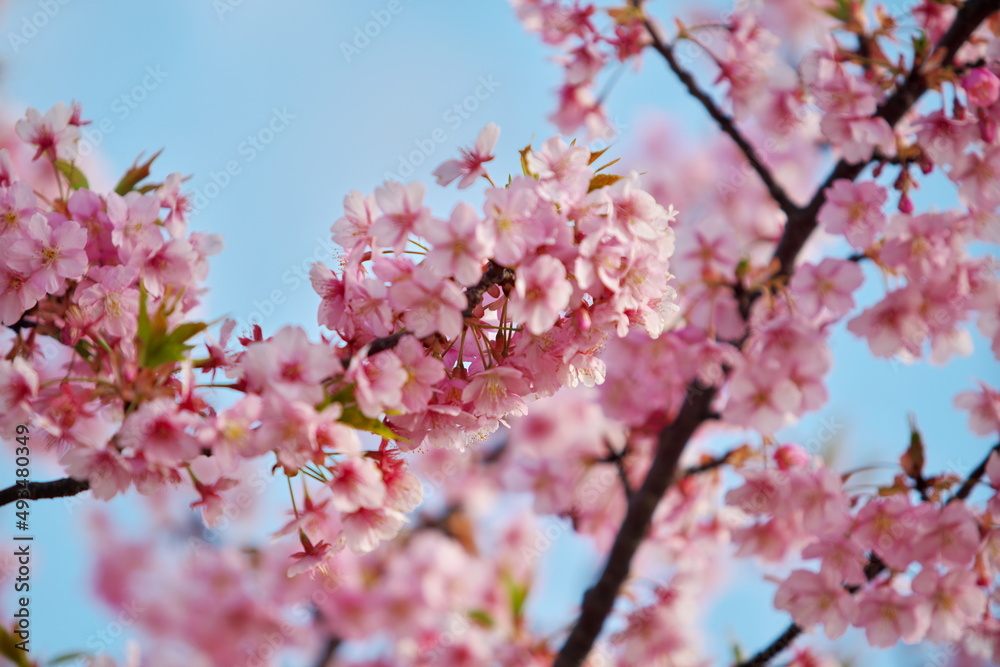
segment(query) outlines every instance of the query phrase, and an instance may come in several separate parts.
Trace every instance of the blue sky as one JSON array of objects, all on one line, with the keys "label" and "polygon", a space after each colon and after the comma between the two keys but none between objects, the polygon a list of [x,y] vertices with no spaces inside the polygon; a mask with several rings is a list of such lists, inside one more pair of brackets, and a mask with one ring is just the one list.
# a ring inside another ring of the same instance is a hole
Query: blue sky
[{"label": "blue sky", "polygon": [[[60,100],[78,99],[93,122],[90,138],[112,176],[120,174],[140,152],[165,148],[156,174],[178,171],[192,175],[189,185],[199,197],[192,227],[224,235],[225,251],[212,261],[207,317],[229,315],[241,321],[260,312],[266,334],[290,322],[314,331],[317,297],[303,278],[314,260],[329,258],[329,226],[340,215],[342,197],[353,188],[369,193],[390,174],[412,166],[412,177],[426,180],[431,170],[493,121],[502,127],[500,168],[515,169],[516,148],[555,132],[545,118],[551,112],[560,73],[536,39],[525,34],[504,1],[415,0],[347,2],[252,0],[177,0],[169,3],[10,1],[0,42],[4,107],[16,114],[24,105],[45,109]],[[963,472],[977,464],[988,442],[970,435],[950,399],[977,377],[997,382],[997,368],[979,336],[976,353],[943,369],[871,359],[864,344],[839,330],[835,333],[830,405],[789,431],[787,437],[805,442],[833,423],[849,464],[895,460],[907,439],[906,414],[915,412],[931,449],[930,468]],[[55,500],[34,505],[33,513],[45,542],[38,545],[37,641],[51,654],[83,647],[112,618],[86,595],[86,544],[78,512]],[[626,72],[610,97],[610,114],[627,140],[642,109],[667,109],[695,132],[710,129],[704,115],[680,90],[662,64],[650,56],[640,73]],[[735,573],[735,593],[709,618],[709,643],[725,656],[729,639],[739,636],[752,651],[783,629],[788,617],[768,610],[773,587]],[[556,568],[567,605],[574,605],[598,559]],[[438,212],[446,212],[458,197],[455,190],[432,189],[429,200]],[[873,275],[859,297],[868,304],[878,298],[882,286]],[[554,559],[574,559],[574,546],[567,541],[554,551]],[[920,195],[948,204],[940,188]]]}]

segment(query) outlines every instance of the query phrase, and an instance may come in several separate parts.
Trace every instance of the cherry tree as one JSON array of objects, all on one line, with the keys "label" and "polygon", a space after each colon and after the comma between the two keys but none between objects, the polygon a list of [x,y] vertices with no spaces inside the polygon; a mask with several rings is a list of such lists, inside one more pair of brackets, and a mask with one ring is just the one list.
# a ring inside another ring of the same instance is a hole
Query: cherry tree
[{"label": "cherry tree", "polygon": [[[133,609],[143,643],[129,647],[125,665],[140,665],[470,665],[710,665],[699,617],[725,563],[743,558],[767,565],[774,598],[759,600],[788,616],[781,636],[733,649],[732,665],[835,665],[839,645],[809,641],[802,634],[838,639],[854,627],[873,650],[903,643],[937,645],[956,666],[1000,661],[1000,442],[966,470],[931,470],[918,423],[894,451],[899,461],[873,485],[854,485],[858,470],[837,470],[821,446],[788,441],[781,431],[827,404],[831,333],[839,326],[866,343],[873,357],[942,364],[980,344],[1000,356],[1000,284],[993,255],[1000,236],[1000,1],[923,1],[901,12],[855,0],[743,2],[720,16],[699,8],[671,19],[637,1],[608,9],[582,0],[515,0],[511,5],[527,31],[549,45],[564,76],[550,119],[562,135],[526,145],[488,123],[473,144],[435,169],[436,184],[386,182],[372,193],[348,192],[329,233],[344,252],[340,265],[312,267],[319,328],[236,331],[233,320],[202,321],[209,258],[222,247],[218,236],[188,230],[189,201],[181,174],[156,175],[155,157],[134,163],[110,193],[92,190],[77,148],[86,113],[76,104],[26,111],[0,155],[0,407],[0,430],[15,456],[55,456],[66,476],[37,482],[20,462],[0,502],[22,512],[34,501],[79,495],[92,507],[120,495],[149,499],[150,534],[131,536],[97,510],[92,514],[98,595],[114,609]],[[604,81],[660,60],[720,130],[715,137],[690,146],[663,120],[640,127],[641,148],[594,150],[584,143],[608,130]],[[532,608],[547,551],[568,532],[602,553],[603,563],[568,627],[545,628]],[[984,380],[940,401],[968,412],[972,435],[1000,436],[1000,392]],[[274,481],[287,488],[287,518],[246,535],[226,534],[234,504],[262,502]],[[30,641],[15,618],[0,637],[0,654],[16,666],[48,664],[55,658]],[[428,187],[469,189],[478,202],[435,212],[425,203]],[[954,200],[919,211],[913,191],[929,183],[947,183]],[[520,173],[500,174],[491,165],[500,150],[520,153]],[[854,295],[880,275],[885,285],[874,305],[859,307]],[[80,665],[115,665],[107,654],[79,656]]]}]

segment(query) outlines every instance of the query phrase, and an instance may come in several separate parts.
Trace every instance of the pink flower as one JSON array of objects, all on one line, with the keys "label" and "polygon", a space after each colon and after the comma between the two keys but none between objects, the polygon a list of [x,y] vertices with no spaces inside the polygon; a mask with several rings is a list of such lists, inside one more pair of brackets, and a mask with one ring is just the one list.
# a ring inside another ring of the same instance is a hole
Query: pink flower
[{"label": "pink flower", "polygon": [[38,396],[40,382],[37,373],[28,361],[21,357],[16,357],[11,361],[4,359],[0,360],[0,412],[5,415],[18,414],[28,414],[32,400]]},{"label": "pink flower", "polygon": [[371,235],[380,246],[394,249],[398,253],[402,253],[410,233],[430,222],[430,210],[421,204],[426,190],[420,182],[414,182],[405,186],[399,183],[391,181],[376,189],[375,197],[379,207],[383,213],[371,226]]},{"label": "pink flower", "polygon": [[586,195],[591,178],[593,174],[589,164],[591,153],[586,147],[575,145],[568,145],[559,137],[554,137],[545,141],[538,151],[532,150],[527,153],[527,164],[529,171],[539,177],[549,198],[556,202],[575,201]]},{"label": "pink flower", "polygon": [[439,276],[426,267],[421,265],[416,267],[411,276],[397,282],[390,287],[388,293],[391,304],[396,311],[403,313],[403,322],[408,330],[420,339],[437,332],[448,339],[457,337],[461,332],[463,324],[463,313],[468,304],[460,288],[452,281]]},{"label": "pink flower", "polygon": [[493,150],[500,133],[499,127],[493,123],[489,123],[480,132],[472,149],[461,149],[462,159],[452,159],[443,163],[434,170],[433,174],[436,178],[439,185],[446,186],[461,176],[458,188],[463,189],[472,185],[479,176],[488,176],[482,165],[494,159]]},{"label": "pink flower", "polygon": [[989,107],[1000,98],[1000,79],[995,74],[985,67],[978,67],[973,69],[960,80],[965,90],[969,104],[981,107]]},{"label": "pink flower", "polygon": [[432,398],[434,393],[434,386],[440,381],[444,379],[446,375],[444,365],[440,360],[428,354],[422,344],[414,336],[404,336],[394,350],[406,374],[407,378],[401,389],[402,403],[409,412],[416,412],[425,409]]},{"label": "pink flower", "polygon": [[365,195],[353,189],[343,200],[344,216],[335,221],[331,227],[332,235],[334,242],[347,249],[351,249],[359,244],[368,240],[372,224],[378,217],[378,208],[374,195]]},{"label": "pink flower", "polygon": [[214,527],[222,517],[225,506],[225,501],[220,494],[238,486],[238,481],[223,477],[212,484],[205,485],[199,481],[195,481],[195,487],[200,495],[200,499],[190,504],[190,508],[200,507],[205,525],[209,527]]},{"label": "pink flower", "polygon": [[533,217],[539,201],[536,182],[533,178],[518,176],[505,188],[488,187],[483,209],[486,216],[485,224],[495,240],[494,259],[503,266],[514,267],[529,252],[541,245],[545,239],[546,233],[536,222]]},{"label": "pink flower", "polygon": [[843,588],[839,579],[824,571],[817,573],[804,570],[796,570],[779,586],[774,603],[775,607],[789,612],[796,624],[807,630],[822,622],[827,638],[836,639],[843,635],[849,625],[853,623],[857,614],[857,605],[852,595]]},{"label": "pink flower", "polygon": [[861,585],[867,582],[865,568],[868,562],[863,549],[858,543],[849,537],[836,534],[827,534],[805,548],[802,552],[803,558],[821,558],[821,570],[829,573],[831,577],[848,585]]},{"label": "pink flower", "polygon": [[[45,292],[29,280],[29,276],[6,267],[0,267],[0,322],[5,325],[11,325],[17,322],[25,312],[45,296]],[[0,248],[0,257],[5,253]]]},{"label": "pink flower", "polygon": [[870,245],[885,226],[886,218],[883,208],[887,201],[887,193],[883,187],[871,180],[857,184],[843,178],[834,182],[827,192],[827,199],[816,218],[825,231],[834,234],[842,234],[853,247],[863,249]]},{"label": "pink flower", "polygon": [[107,194],[107,216],[113,227],[111,236],[114,245],[118,247],[121,262],[139,264],[163,243],[163,237],[155,223],[159,215],[160,199],[153,195],[145,195],[132,191],[123,197],[113,193]]},{"label": "pink flower", "polygon": [[978,435],[989,435],[1000,432],[1000,392],[980,381],[980,391],[966,391],[957,395],[954,400],[955,407],[969,411],[969,428]]},{"label": "pink flower", "polygon": [[825,115],[821,121],[821,128],[824,135],[839,148],[846,162],[854,164],[867,162],[872,159],[875,150],[877,147],[884,156],[892,157],[896,155],[895,137],[893,130],[886,120],[880,117],[855,117],[835,115]]},{"label": "pink flower", "polygon": [[113,446],[97,448],[82,446],[78,446],[67,450],[60,461],[64,465],[69,476],[79,480],[87,480],[94,498],[101,500],[109,500],[118,494],[126,492],[131,484],[132,478],[127,462]]},{"label": "pink flower", "polygon": [[527,330],[535,335],[541,335],[558,321],[562,311],[568,307],[573,288],[567,279],[565,267],[559,259],[546,255],[541,255],[520,266],[516,273],[515,290],[509,302],[509,314],[514,321],[523,322]]},{"label": "pink flower", "polygon": [[72,110],[67,108],[63,102],[59,102],[43,115],[34,108],[27,109],[25,117],[17,122],[15,128],[18,135],[25,141],[36,146],[37,150],[33,159],[37,159],[45,153],[51,159],[73,160],[76,156],[76,144],[80,136],[79,127],[70,123],[72,116]]},{"label": "pink flower", "polygon": [[177,239],[184,237],[187,229],[187,216],[191,208],[191,202],[187,195],[182,194],[180,190],[183,178],[180,173],[175,172],[168,175],[161,186],[156,191],[156,195],[160,198],[161,206],[169,211],[163,222],[171,237]]},{"label": "pink flower", "polygon": [[250,345],[243,356],[242,365],[243,375],[249,390],[259,393],[274,391],[287,399],[315,404],[322,400],[324,392],[321,382],[343,368],[334,349],[325,345],[310,342],[304,330],[299,327],[285,326],[267,341]]},{"label": "pink flower", "polygon": [[925,607],[929,607],[930,621],[926,639],[940,643],[960,640],[967,626],[982,616],[986,608],[986,595],[978,585],[976,572],[970,570],[956,569],[942,575],[933,568],[925,568],[912,580],[912,588],[915,594],[924,598]]},{"label": "pink flower", "polygon": [[92,310],[94,316],[98,318],[102,330],[113,337],[130,338],[136,333],[139,301],[139,292],[135,285],[139,273],[136,268],[119,265],[94,267],[89,273],[89,277],[95,280],[95,284],[80,292],[78,302],[81,307]]},{"label": "pink flower", "polygon": [[363,508],[376,509],[384,504],[386,497],[386,487],[377,463],[368,458],[357,456],[347,456],[337,461],[331,468],[333,476],[328,485],[333,493],[333,504],[340,512],[351,513]]},{"label": "pink flower", "polygon": [[36,214],[25,224],[25,235],[11,245],[7,253],[9,266],[16,271],[31,275],[29,279],[38,289],[51,293],[58,291],[64,280],[76,280],[85,273],[88,261],[85,249],[88,234],[77,223],[70,220],[57,220],[50,222],[41,214]]},{"label": "pink flower", "polygon": [[654,240],[666,234],[668,226],[676,214],[673,210],[668,211],[658,204],[652,195],[641,189],[638,172],[632,172],[606,189],[611,198],[613,206],[612,218],[615,226],[624,240],[630,240],[634,237],[646,240]]},{"label": "pink flower", "polygon": [[982,155],[972,152],[965,153],[958,158],[949,174],[949,178],[959,184],[959,198],[963,204],[975,209],[992,210],[1000,205],[1000,190],[995,186],[1000,178],[1000,146],[984,147]]},{"label": "pink flower", "polygon": [[867,641],[874,647],[885,648],[893,646],[901,640],[907,643],[915,643],[921,640],[928,627],[930,616],[929,611],[919,596],[904,596],[886,585],[873,588],[860,591],[857,595],[859,599],[856,625],[865,629]]},{"label": "pink flower", "polygon": [[791,281],[790,290],[802,315],[808,318],[814,317],[826,311],[834,317],[840,317],[854,308],[852,293],[860,287],[864,279],[862,269],[853,262],[826,257],[818,266],[810,263],[803,263],[796,271]]},{"label": "pink flower", "polygon": [[398,356],[391,350],[379,352],[369,357],[366,348],[353,355],[345,377],[355,383],[354,397],[362,413],[371,418],[377,418],[383,411],[401,408],[402,388],[409,377]]},{"label": "pink flower", "polygon": [[200,453],[200,444],[190,431],[197,423],[195,416],[190,413],[180,411],[172,398],[159,398],[141,404],[139,408],[126,417],[119,432],[119,442],[124,449],[142,453],[147,461],[170,466],[192,459]]},{"label": "pink flower", "polygon": [[918,525],[918,516],[905,496],[896,495],[888,498],[874,500],[868,503],[858,512],[852,532],[852,536],[862,548],[872,551],[892,568],[903,570],[913,561],[913,543]]},{"label": "pink flower", "polygon": [[968,565],[979,550],[980,544],[979,524],[963,501],[949,502],[940,512],[934,510],[913,546],[912,558],[928,566],[939,562],[948,566],[961,568]]},{"label": "pink flower", "polygon": [[463,201],[454,208],[448,221],[428,226],[421,235],[432,244],[432,248],[423,262],[443,277],[452,277],[464,286],[472,286],[480,280],[485,260],[491,255],[493,244],[486,228],[479,219],[473,207]]},{"label": "pink flower", "polygon": [[19,181],[6,186],[0,187],[0,233],[5,235],[23,229],[23,222],[33,216],[36,212],[37,199],[32,188],[27,182]]},{"label": "pink flower", "polygon": [[927,334],[927,329],[919,313],[922,304],[922,300],[918,290],[909,285],[908,287],[891,292],[881,301],[850,320],[847,325],[847,329],[859,337],[866,338],[872,354],[878,357],[890,357],[903,350],[913,354],[919,354],[920,348]]},{"label": "pink flower", "polygon": [[344,533],[347,545],[354,553],[363,554],[372,551],[380,542],[391,539],[397,535],[405,522],[405,515],[398,511],[384,507],[377,509],[360,509],[354,513],[346,514],[343,518]]},{"label": "pink flower", "polygon": [[303,532],[300,537],[303,547],[303,551],[292,554],[290,557],[297,560],[287,568],[287,577],[292,578],[301,574],[317,570],[325,574],[327,561],[336,552],[335,548],[325,541],[321,541],[313,545]]},{"label": "pink flower", "polygon": [[747,364],[735,370],[729,384],[729,399],[724,410],[725,419],[734,424],[754,429],[766,435],[772,435],[788,421],[798,411],[803,396],[796,384],[775,369],[762,367],[752,367]]},{"label": "pink flower", "polygon": [[509,367],[495,367],[480,372],[472,376],[469,383],[462,392],[462,401],[472,404],[472,410],[475,414],[490,418],[498,419],[507,415],[520,416],[527,413],[527,407],[523,398],[530,390],[529,384],[520,371]]},{"label": "pink flower", "polygon": [[835,531],[845,526],[848,520],[848,500],[844,493],[840,476],[825,466],[813,471],[801,470],[792,475],[792,489],[791,496],[797,509],[803,513],[803,526],[806,530],[817,534],[823,531]]},{"label": "pink flower", "polygon": [[404,513],[409,512],[418,506],[423,498],[423,487],[419,478],[407,469],[407,465],[398,450],[383,448],[381,452],[380,467],[386,488],[385,506]]}]

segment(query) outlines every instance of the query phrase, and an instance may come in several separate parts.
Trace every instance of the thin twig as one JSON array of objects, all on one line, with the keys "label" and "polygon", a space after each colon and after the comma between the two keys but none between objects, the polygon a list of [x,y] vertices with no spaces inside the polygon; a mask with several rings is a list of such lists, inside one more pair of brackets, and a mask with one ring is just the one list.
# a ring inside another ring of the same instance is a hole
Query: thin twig
[{"label": "thin twig", "polygon": [[34,500],[73,496],[89,489],[89,480],[78,480],[68,477],[62,479],[45,482],[28,482],[24,485],[16,484],[0,491],[0,507],[12,503],[19,499]]}]

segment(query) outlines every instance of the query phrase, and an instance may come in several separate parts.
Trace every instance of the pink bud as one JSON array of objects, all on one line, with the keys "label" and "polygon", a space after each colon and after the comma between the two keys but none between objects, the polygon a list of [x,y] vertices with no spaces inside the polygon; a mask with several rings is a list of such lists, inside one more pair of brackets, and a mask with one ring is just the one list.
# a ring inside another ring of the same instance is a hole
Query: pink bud
[{"label": "pink bud", "polygon": [[780,470],[785,471],[795,467],[808,466],[811,457],[808,452],[800,445],[793,443],[789,443],[778,448],[774,453],[774,458]]},{"label": "pink bud", "polygon": [[991,106],[1000,96],[1000,79],[987,68],[980,67],[972,70],[962,78],[962,85],[966,92],[969,104],[981,107]]},{"label": "pink bud", "polygon": [[911,199],[909,198],[908,194],[903,194],[899,200],[898,209],[901,212],[905,214],[910,214],[914,211],[914,206]]}]

